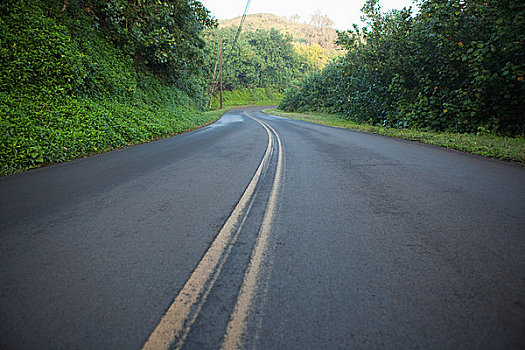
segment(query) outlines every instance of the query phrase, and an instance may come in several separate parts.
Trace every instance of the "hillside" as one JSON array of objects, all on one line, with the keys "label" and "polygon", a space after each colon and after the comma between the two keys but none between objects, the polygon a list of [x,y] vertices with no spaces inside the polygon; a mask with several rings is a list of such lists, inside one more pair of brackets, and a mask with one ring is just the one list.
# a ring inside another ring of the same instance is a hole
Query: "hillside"
[{"label": "hillside", "polygon": [[[10,0],[0,2],[0,127],[0,176],[23,170],[65,161],[178,133],[206,124],[211,119],[199,111],[209,99],[204,93],[205,85],[199,84],[202,74],[199,61],[193,58],[202,54],[200,32],[213,24],[206,11],[187,0],[177,0],[177,9],[171,4],[158,9],[156,0],[142,1],[139,13],[128,12],[124,1],[115,14],[109,11],[104,2],[93,3],[91,7],[86,7],[80,2],[64,2],[60,0],[44,0],[37,2],[23,2]],[[176,35],[184,35],[186,45],[175,50],[169,44]],[[187,16],[179,16],[176,22],[161,22],[183,8]],[[123,15],[129,16],[119,22]]]},{"label": "hillside", "polygon": [[[334,51],[337,47],[334,43],[337,37],[337,31],[328,25],[321,24],[315,25],[298,22],[287,18],[271,14],[260,13],[256,14],[247,15],[243,27],[243,31],[248,31],[260,29],[269,30],[273,28],[278,30],[284,34],[290,35],[294,42],[309,44],[307,45],[317,44],[324,48],[330,52]],[[237,17],[229,20],[219,20],[219,27],[225,27],[238,26],[242,17]]]}]

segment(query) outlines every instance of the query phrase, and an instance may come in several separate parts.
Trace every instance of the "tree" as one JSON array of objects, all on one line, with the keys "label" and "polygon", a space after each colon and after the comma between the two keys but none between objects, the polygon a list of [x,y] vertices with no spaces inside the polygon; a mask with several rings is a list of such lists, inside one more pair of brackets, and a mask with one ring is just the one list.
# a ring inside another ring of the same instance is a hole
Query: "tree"
[{"label": "tree", "polygon": [[226,89],[231,90],[256,87],[272,87],[278,90],[283,90],[301,77],[308,68],[306,59],[297,54],[291,43],[291,38],[283,36],[279,31],[273,29],[269,31],[260,30],[245,32],[240,35],[234,47],[233,45],[236,29],[232,27],[207,31],[205,36],[207,44],[206,61],[204,65],[206,74],[210,79],[210,84],[215,84],[214,80],[217,75],[216,68],[219,36],[223,41],[223,84]]},{"label": "tree", "polygon": [[[511,135],[523,135],[525,131],[525,14],[525,6],[519,0],[497,0],[489,2],[478,0],[419,0],[419,13],[413,15],[410,8],[382,13],[378,0],[368,0],[363,7],[363,20],[367,25],[361,29],[356,26],[351,30],[340,33],[338,43],[347,49],[347,54],[338,66],[328,68],[339,70],[339,75],[344,82],[345,88],[340,90],[340,83],[335,83],[332,90],[346,94],[343,112],[350,117],[376,124],[397,127],[413,127],[459,132],[491,131]],[[307,78],[300,92],[292,90],[286,99],[287,108],[306,107],[316,108],[319,104],[309,104],[308,101],[324,101],[321,108],[337,110],[340,105],[330,105],[331,101],[338,101],[316,79]],[[302,96],[307,90],[309,95],[305,101]],[[324,72],[319,76],[324,79]]]}]

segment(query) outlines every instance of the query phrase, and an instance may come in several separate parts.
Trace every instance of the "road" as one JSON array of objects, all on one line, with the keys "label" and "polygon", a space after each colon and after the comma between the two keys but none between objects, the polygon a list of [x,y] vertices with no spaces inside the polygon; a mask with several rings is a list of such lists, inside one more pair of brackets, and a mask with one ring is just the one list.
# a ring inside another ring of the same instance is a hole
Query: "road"
[{"label": "road", "polygon": [[193,132],[58,165],[0,178],[0,349],[248,349],[525,349],[525,168],[462,153],[380,136],[311,124],[262,114],[259,107],[230,111],[219,122]]}]

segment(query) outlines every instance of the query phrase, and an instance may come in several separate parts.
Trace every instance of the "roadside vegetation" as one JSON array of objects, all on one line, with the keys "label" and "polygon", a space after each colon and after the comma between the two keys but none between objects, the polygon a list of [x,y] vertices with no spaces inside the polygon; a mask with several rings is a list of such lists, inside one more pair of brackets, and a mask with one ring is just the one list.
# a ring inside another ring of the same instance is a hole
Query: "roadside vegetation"
[{"label": "roadside vegetation", "polygon": [[[371,126],[397,129],[388,132],[400,134],[418,133],[423,131],[444,132],[443,139],[449,139],[454,135],[472,134],[452,138],[471,138],[477,142],[477,135],[493,135],[480,137],[491,140],[497,136],[516,137],[515,144],[521,144],[525,131],[525,7],[522,1],[512,0],[479,1],[475,0],[418,0],[419,10],[416,14],[410,8],[382,13],[379,0],[367,0],[363,8],[366,26],[339,33],[338,43],[347,50],[346,55],[333,61],[322,70],[309,74],[298,84],[287,91],[279,108],[291,112],[320,111],[341,115],[349,121]],[[487,151],[485,155],[504,154],[503,151]],[[514,143],[503,137],[503,145]],[[478,148],[474,144],[469,148]]]},{"label": "roadside vegetation", "polygon": [[[277,106],[284,95],[277,90],[273,89],[255,88],[249,89],[240,89],[232,91],[223,91],[223,107],[224,109],[232,107],[249,105],[252,106]],[[217,93],[211,101],[211,109],[214,110],[219,108],[220,104],[220,97]]]},{"label": "roadside vegetation", "polygon": [[512,137],[495,135],[490,133],[460,133],[446,132],[426,131],[414,129],[401,129],[371,125],[346,118],[338,114],[325,113],[321,112],[286,112],[276,109],[266,109],[262,112],[273,115],[309,122],[324,125],[383,135],[447,148],[498,159],[519,164],[525,166],[525,137]]},{"label": "roadside vegetation", "polygon": [[[109,2],[100,0],[80,1],[46,0],[34,2],[7,0],[0,3],[0,135],[0,174],[4,175],[40,166],[69,160],[83,156],[183,132],[213,121],[218,116],[201,112],[208,100],[200,66],[204,43],[200,34],[206,27],[213,27],[215,23],[201,3],[182,0],[163,2],[150,0],[136,2],[121,0]],[[184,46],[173,44],[178,38],[184,38]]]},{"label": "roadside vegetation", "polygon": [[[278,105],[285,90],[313,69],[318,69],[328,61],[327,50],[318,46],[311,49],[302,38],[295,40],[273,28],[260,28],[243,31],[236,42],[237,26],[220,28],[200,2],[191,0],[116,0],[109,2],[102,0],[55,0],[29,1],[7,0],[0,3],[0,129],[0,174],[4,175],[152,140],[190,130],[214,121],[229,108],[241,105]],[[204,112],[219,107],[218,80],[218,40],[221,36],[223,45],[223,63],[224,109],[216,112]],[[312,39],[331,45],[319,32],[323,29],[306,25]],[[324,32],[335,37],[335,31],[325,28]]]},{"label": "roadside vegetation", "polygon": [[211,108],[216,108],[218,103],[220,83],[219,78],[219,40],[222,44],[222,83],[225,106],[253,104],[279,104],[282,94],[288,87],[297,82],[307,73],[314,69],[305,56],[301,56],[293,46],[290,39],[275,29],[267,30],[244,31],[237,38],[237,27],[209,29],[205,34],[206,48],[205,62],[203,66],[204,74],[210,87],[210,95],[213,96]]},{"label": "roadside vegetation", "polygon": [[[408,9],[383,13],[378,0],[367,0],[363,8],[366,27],[336,33],[329,18],[316,12],[307,25],[296,19],[260,14],[248,16],[246,27],[238,34],[239,19],[218,23],[197,0],[50,0],[34,1],[6,0],[0,3],[0,176],[152,140],[197,128],[218,119],[228,108],[245,105],[276,105],[288,112],[316,112],[299,116],[312,121],[324,112],[318,122],[329,123],[421,141],[522,163],[525,129],[525,7],[519,0],[497,0],[488,2],[475,0],[417,0],[419,11]],[[219,107],[219,40],[222,44],[223,110],[206,113]]]},{"label": "roadside vegetation", "polygon": [[328,18],[317,13],[312,16],[309,24],[299,23],[295,20],[268,14],[248,15],[242,31],[238,34],[240,19],[219,21],[219,27],[209,29],[204,32],[205,48],[205,61],[203,67],[211,98],[209,107],[213,109],[219,107],[219,40],[222,44],[222,78],[224,107],[247,105],[278,105],[283,96],[284,91],[311,72],[318,71],[326,65],[330,59],[341,53],[335,50],[336,31],[329,26],[333,23]]}]

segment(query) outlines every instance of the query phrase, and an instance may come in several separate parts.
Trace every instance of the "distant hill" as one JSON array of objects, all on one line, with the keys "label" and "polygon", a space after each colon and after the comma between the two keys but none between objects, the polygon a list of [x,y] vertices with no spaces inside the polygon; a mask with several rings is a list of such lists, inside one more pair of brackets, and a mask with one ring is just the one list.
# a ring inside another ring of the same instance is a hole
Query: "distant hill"
[{"label": "distant hill", "polygon": [[[285,34],[290,35],[294,42],[310,45],[317,44],[324,48],[329,52],[333,52],[338,46],[334,44],[337,37],[336,30],[330,27],[330,20],[325,16],[318,15],[317,25],[302,23],[292,19],[271,14],[266,14],[260,13],[256,14],[247,15],[243,26],[243,30],[252,30],[261,29],[268,30],[274,28]],[[241,17],[237,17],[229,20],[219,20],[219,27],[239,26]]]}]

